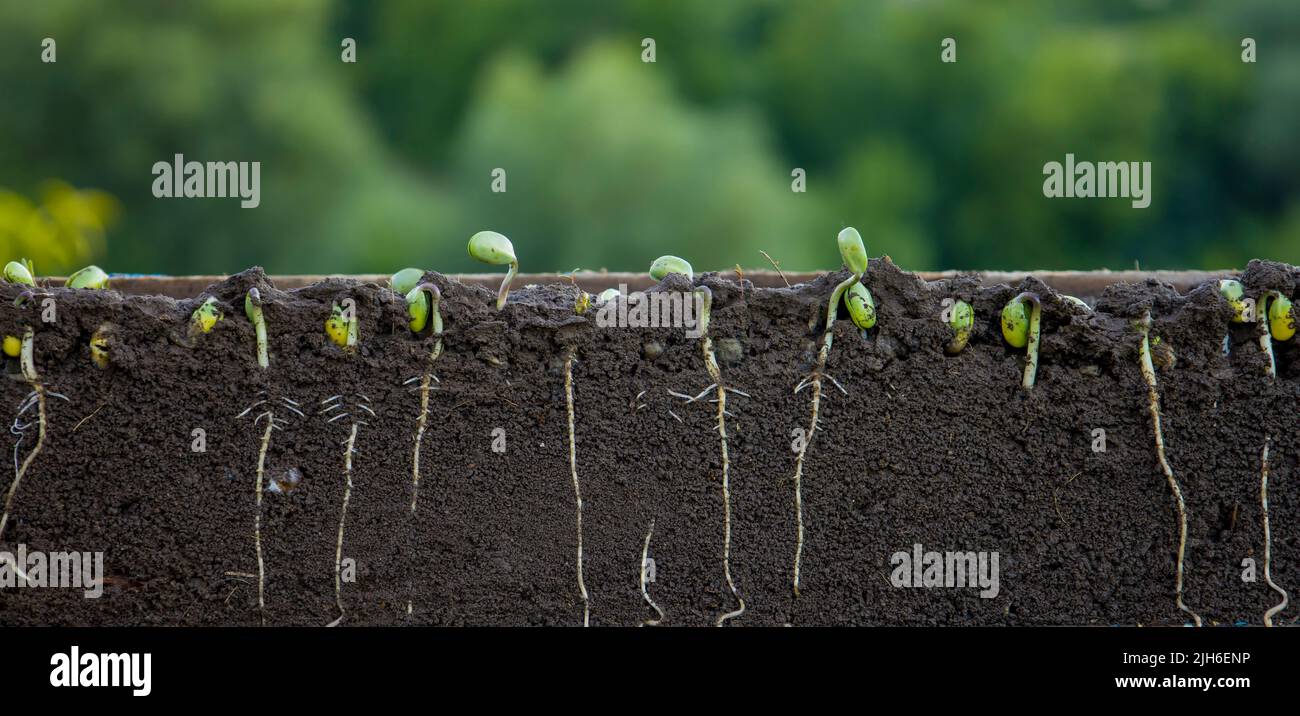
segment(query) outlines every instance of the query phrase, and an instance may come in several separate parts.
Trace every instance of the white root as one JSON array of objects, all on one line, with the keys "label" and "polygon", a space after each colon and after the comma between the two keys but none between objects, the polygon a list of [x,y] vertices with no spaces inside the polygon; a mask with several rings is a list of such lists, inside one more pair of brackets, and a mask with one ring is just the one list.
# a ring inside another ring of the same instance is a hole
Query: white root
[{"label": "white root", "polygon": [[1149,334],[1150,317],[1149,313],[1140,324],[1142,339],[1139,350],[1140,366],[1148,388],[1148,407],[1152,420],[1156,452],[1159,463],[1175,499],[1179,521],[1179,543],[1177,555],[1175,594],[1177,607],[1191,616],[1196,626],[1202,626],[1202,619],[1183,602],[1184,565],[1187,536],[1187,519],[1185,503],[1181,489],[1166,458],[1164,442],[1161,427],[1161,420],[1155,371],[1151,360]]},{"label": "white root", "polygon": [[[13,503],[22,480],[44,445],[47,427],[46,410],[46,391],[36,372],[33,358],[34,348],[34,330],[29,327],[25,329],[20,348],[20,365],[22,374],[33,392],[25,398],[18,411],[19,416],[31,407],[33,403],[37,406],[37,418],[38,434],[36,443],[21,464],[17,463],[17,446],[15,446],[15,477],[6,493],[3,511],[0,515],[0,541],[2,541]],[[28,582],[28,577],[17,565],[14,561],[10,560],[16,574]],[[30,423],[17,427],[19,432],[31,424]],[[18,426],[18,417],[14,424]]]},{"label": "white root", "polygon": [[267,416],[267,426],[263,435],[259,452],[256,475],[255,492],[256,496],[256,506],[254,532],[255,551],[257,564],[258,604],[259,614],[261,623],[265,626],[265,615],[264,592],[265,574],[261,540],[261,525],[265,461],[272,433],[275,426],[273,413],[268,411],[259,415],[259,419]]},{"label": "white root", "polygon": [[728,620],[741,616],[746,610],[745,603],[735,586],[731,571],[730,557],[731,545],[731,505],[729,483],[729,459],[726,427],[725,423],[727,390],[723,382],[713,349],[711,338],[707,335],[702,338],[701,344],[708,372],[716,385],[717,395],[717,406],[716,417],[719,436],[721,457],[721,484],[724,512],[724,532],[723,563],[725,580],[729,590],[738,603],[737,609],[720,615],[716,621],[716,626],[721,626]]},{"label": "white root", "polygon": [[569,463],[575,497],[577,546],[576,553],[576,564],[577,582],[583,605],[583,627],[589,626],[590,602],[584,579],[583,556],[583,534],[582,527],[583,505],[576,463],[575,420],[575,414],[572,385],[572,365],[575,357],[571,348],[565,362],[565,387],[568,433]]},{"label": "white root", "polygon": [[648,555],[650,542],[654,531],[655,522],[652,518],[643,546],[640,565],[640,588],[643,598],[648,605],[656,611],[659,618],[644,620],[640,626],[659,626],[665,618],[665,612],[653,601],[648,592],[647,583],[649,559]]},{"label": "white root", "polygon": [[1266,611],[1263,618],[1265,626],[1269,627],[1273,626],[1273,617],[1282,611],[1288,606],[1289,600],[1287,592],[1276,584],[1271,577],[1271,538],[1267,490],[1269,467],[1269,449],[1270,439],[1267,435],[1261,458],[1261,474],[1260,497],[1263,519],[1264,547],[1264,574],[1267,584],[1281,596],[1281,602]]},{"label": "white root", "polygon": [[352,467],[355,444],[359,426],[355,421],[351,427],[350,434],[345,444],[345,457],[344,464],[345,488],[341,508],[336,544],[335,582],[336,605],[339,610],[339,617],[327,626],[336,626],[341,623],[345,616],[345,609],[343,605],[341,594],[341,585],[342,555],[347,511],[350,500],[350,495],[352,488]]},{"label": "white root", "polygon": [[[418,380],[420,381],[419,389],[421,394],[420,413],[417,419],[417,430],[414,440],[412,467],[412,494],[408,519],[408,546],[412,551],[412,561],[415,541],[415,520],[417,507],[419,486],[419,467],[422,439],[427,427],[429,408],[429,396],[433,382],[440,382],[430,371],[411,378],[404,382],[406,386]],[[414,580],[413,571],[413,564],[408,564],[408,599],[405,611],[409,618],[413,611]],[[437,335],[429,360],[432,364],[441,354],[443,348],[441,335]]]},{"label": "white root", "polygon": [[[417,429],[414,441],[414,446],[412,462],[412,491],[408,521],[408,546],[413,549],[415,520],[417,508],[420,473],[420,454],[422,441],[427,425],[431,374],[426,373],[422,377],[420,385],[421,398],[420,403],[420,413],[417,419]],[[407,616],[411,614],[413,610],[414,576],[408,574],[408,590],[409,594],[406,609]]]},{"label": "white root", "polygon": [[44,388],[38,384],[34,386],[37,396],[38,415],[37,419],[38,429],[38,436],[36,444],[15,472],[15,477],[6,495],[3,515],[0,515],[0,537],[3,537],[4,531],[8,521],[13,501],[23,478],[27,473],[35,458],[42,449],[46,433],[46,400]]}]

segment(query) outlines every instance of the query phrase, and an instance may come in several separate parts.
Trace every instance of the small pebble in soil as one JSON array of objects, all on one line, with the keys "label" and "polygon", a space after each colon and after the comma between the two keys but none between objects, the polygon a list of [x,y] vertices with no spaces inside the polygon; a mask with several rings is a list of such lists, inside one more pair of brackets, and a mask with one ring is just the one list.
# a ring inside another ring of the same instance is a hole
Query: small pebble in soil
[{"label": "small pebble in soil", "polygon": [[291,467],[283,473],[272,477],[268,489],[268,491],[274,494],[286,494],[298,486],[302,478],[302,473],[297,467]]},{"label": "small pebble in soil", "polygon": [[717,358],[723,362],[730,363],[736,363],[743,359],[744,355],[743,347],[739,340],[732,338],[724,338],[718,340],[716,344],[716,352]]},{"label": "small pebble in soil", "polygon": [[647,342],[643,345],[643,352],[647,360],[655,360],[663,353],[664,349],[660,342],[652,340]]}]

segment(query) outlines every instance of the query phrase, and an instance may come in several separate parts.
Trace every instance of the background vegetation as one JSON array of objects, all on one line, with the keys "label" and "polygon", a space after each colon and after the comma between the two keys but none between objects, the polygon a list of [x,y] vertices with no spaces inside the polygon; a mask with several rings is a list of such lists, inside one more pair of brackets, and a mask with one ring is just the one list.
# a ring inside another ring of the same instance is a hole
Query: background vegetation
[{"label": "background vegetation", "polygon": [[[34,258],[41,273],[61,272],[93,259],[114,271],[216,273],[262,264],[273,272],[383,272],[411,264],[453,271],[481,269],[465,255],[465,240],[475,229],[494,228],[516,238],[524,270],[643,269],[660,252],[682,253],[702,268],[763,265],[762,248],[792,269],[830,268],[838,262],[831,236],[844,223],[860,227],[873,254],[886,253],[910,268],[1232,267],[1256,256],[1300,263],[1300,11],[1284,0],[991,2],[922,0],[356,0],[224,0],[220,2],[45,0],[0,6],[0,249]],[[1126,200],[1047,200],[1041,193],[1043,164],[1069,152],[1083,159],[1152,161],[1155,185],[1150,209],[1132,209]],[[241,210],[236,199],[154,199],[150,166],[179,152],[188,159],[261,161],[261,207]],[[958,63],[940,63],[940,40],[957,38]],[[57,40],[57,64],[39,62],[43,37]],[[357,63],[340,62],[341,38],[357,39]],[[507,170],[508,192],[490,193],[490,171]],[[1241,62],[1241,39],[1258,42],[1258,63]],[[807,171],[807,193],[789,191],[794,167]],[[644,37],[656,39],[657,63],[640,61]]]}]

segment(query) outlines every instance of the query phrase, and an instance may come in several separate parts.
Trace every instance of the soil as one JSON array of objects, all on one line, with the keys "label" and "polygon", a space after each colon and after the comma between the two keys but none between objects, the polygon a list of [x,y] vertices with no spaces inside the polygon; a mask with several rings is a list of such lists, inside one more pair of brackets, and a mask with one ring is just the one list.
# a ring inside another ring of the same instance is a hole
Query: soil
[{"label": "soil", "polygon": [[[573,347],[577,467],[583,495],[585,579],[593,624],[633,626],[656,616],[639,591],[641,549],[653,519],[651,595],[671,625],[708,625],[736,606],[723,579],[719,441],[712,402],[685,403],[667,391],[694,395],[710,384],[698,341],[679,329],[598,328],[594,311],[574,316],[575,286],[517,287],[499,314],[490,290],[429,273],[442,292],[443,354],[430,364],[431,337],[408,332],[403,299],[377,284],[334,278],[286,293],[253,268],[186,300],[51,288],[58,320],[42,324],[37,306],[15,307],[16,286],[0,285],[0,334],[34,326],[36,365],[50,398],[47,439],[20,487],[0,549],[103,551],[106,593],[86,600],[78,589],[0,589],[2,625],[259,625],[254,539],[256,466],[268,406],[280,421],[265,456],[268,485],[262,512],[266,625],[323,625],[335,620],[334,565],[350,419],[327,423],[318,407],[331,396],[365,396],[374,413],[359,427],[343,556],[356,564],[356,581],[343,583],[344,625],[581,625],[583,610],[575,573],[576,533],[564,390],[564,355]],[[1079,309],[1032,277],[1015,286],[982,286],[973,275],[925,282],[882,258],[864,278],[877,302],[879,325],[864,335],[842,314],[826,369],[848,394],[827,383],[803,478],[805,538],[800,596],[792,596],[794,434],[809,424],[809,392],[792,392],[813,367],[819,317],[842,271],[788,288],[761,288],[711,272],[695,279],[714,293],[710,328],[728,388],[733,577],[748,610],[728,625],[1182,625],[1189,620],[1173,601],[1178,524],[1173,497],[1157,461],[1133,321],[1151,311],[1167,455],[1188,503],[1185,602],[1210,624],[1258,623],[1278,598],[1263,581],[1259,454],[1269,434],[1273,579],[1294,596],[1300,587],[1300,437],[1294,410],[1300,397],[1300,352],[1293,341],[1275,344],[1279,377],[1268,381],[1253,325],[1234,324],[1213,283],[1181,292],[1162,282],[1111,285]],[[925,550],[998,552],[998,596],[982,599],[975,588],[895,588],[891,556],[921,543]],[[1003,304],[1023,289],[1042,295],[1043,329],[1037,385],[1020,388],[1024,353],[1004,344],[997,319]],[[420,401],[418,376],[431,369],[437,379],[422,449],[419,506],[410,523],[411,457]],[[963,297],[975,307],[977,329],[962,354],[947,356],[942,300]],[[355,299],[362,340],[352,354],[331,344],[322,330],[333,301]],[[1300,269],[1254,261],[1240,276],[1250,297],[1270,288],[1297,296]],[[242,296],[253,285],[261,291],[271,344],[269,369],[260,370]],[[187,336],[188,317],[206,295],[219,299],[226,317],[207,335]],[[30,390],[9,358],[0,396],[13,413]],[[95,368],[87,343],[108,323],[110,367]],[[653,290],[690,290],[675,274]],[[1242,581],[1246,557],[1257,561],[1257,581]],[[1274,619],[1289,624],[1300,616],[1294,603]],[[492,450],[497,428],[505,430],[505,452]],[[29,430],[17,447],[24,456],[35,441]],[[204,430],[205,451],[194,452],[195,430]],[[1105,431],[1105,452],[1094,451],[1097,428]]]}]

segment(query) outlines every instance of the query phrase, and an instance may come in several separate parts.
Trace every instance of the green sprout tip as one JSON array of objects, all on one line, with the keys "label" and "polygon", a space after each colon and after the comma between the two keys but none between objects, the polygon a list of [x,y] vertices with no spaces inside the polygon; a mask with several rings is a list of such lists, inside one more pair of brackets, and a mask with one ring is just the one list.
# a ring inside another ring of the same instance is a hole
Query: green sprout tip
[{"label": "green sprout tip", "polygon": [[425,272],[421,269],[415,268],[405,268],[391,275],[389,282],[389,286],[391,290],[400,295],[405,296],[420,283]]},{"label": "green sprout tip", "polygon": [[470,256],[482,262],[494,265],[510,265],[499,291],[496,306],[498,311],[504,307],[509,291],[511,282],[518,271],[518,263],[513,246],[508,238],[496,231],[479,231],[469,239],[468,249]]},{"label": "green sprout tip", "polygon": [[35,273],[33,265],[31,261],[27,259],[20,261],[11,261],[6,264],[3,270],[3,276],[5,280],[11,283],[22,284],[30,286],[35,286]]},{"label": "green sprout tip", "polygon": [[649,271],[651,278],[657,281],[662,281],[667,274],[674,273],[684,275],[689,280],[693,281],[694,275],[693,268],[689,262],[677,256],[666,255],[658,258],[651,265]]},{"label": "green sprout tip", "polygon": [[109,276],[97,266],[91,265],[77,271],[68,277],[65,287],[75,289],[104,289],[109,287]]}]

